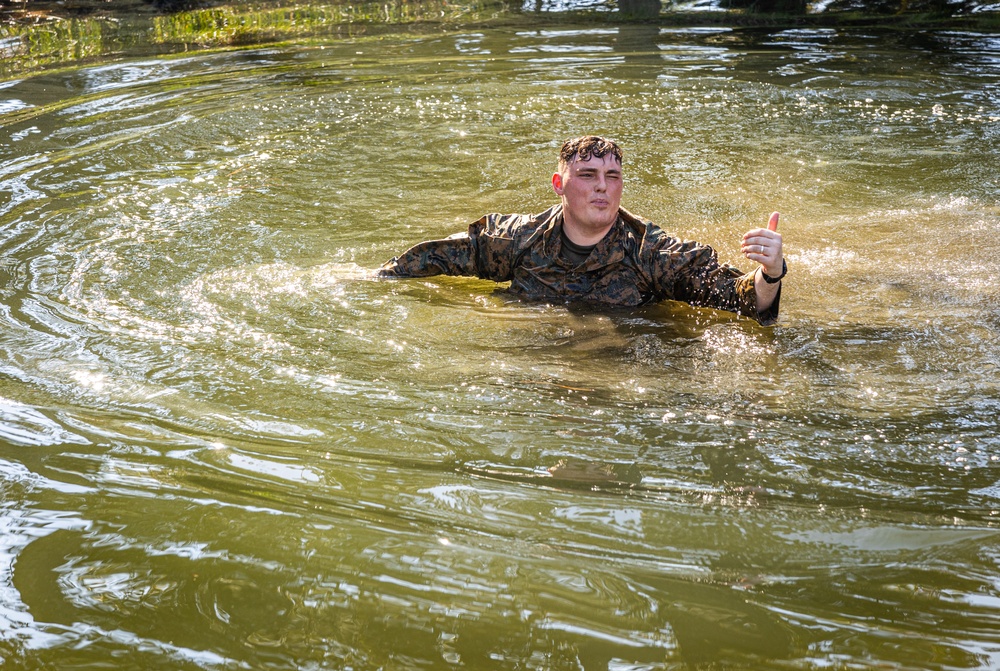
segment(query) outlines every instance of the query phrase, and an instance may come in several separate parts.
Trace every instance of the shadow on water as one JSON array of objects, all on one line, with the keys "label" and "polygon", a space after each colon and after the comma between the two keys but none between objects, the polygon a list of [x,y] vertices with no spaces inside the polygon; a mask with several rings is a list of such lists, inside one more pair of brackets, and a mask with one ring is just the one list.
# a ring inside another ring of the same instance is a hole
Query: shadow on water
[{"label": "shadow on water", "polygon": [[[660,664],[669,656],[695,668],[720,662],[764,665],[791,656],[799,644],[791,628],[757,604],[745,590],[751,585],[704,584],[640,570],[628,579],[648,610],[640,615],[644,632],[616,629],[609,614],[555,616],[571,605],[539,583],[539,603],[531,604],[518,595],[507,595],[511,606],[542,607],[551,614],[523,612],[521,624],[512,624],[504,614],[487,609],[475,617],[458,618],[449,627],[444,647],[439,632],[395,614],[375,597],[379,576],[342,575],[359,585],[361,597],[352,605],[321,577],[263,565],[248,556],[205,552],[191,572],[191,557],[165,549],[128,545],[128,538],[89,538],[74,531],[55,531],[33,542],[21,552],[13,586],[27,596],[26,607],[36,621],[45,623],[67,644],[88,644],[98,652],[116,638],[145,641],[150,650],[131,654],[127,663],[155,665],[161,652],[171,651],[179,662],[197,666],[221,663],[244,645],[260,648],[259,663],[282,666],[294,660],[336,660],[370,665],[383,664],[395,657],[388,651],[400,648],[413,663],[438,664],[459,659],[475,668],[515,664],[532,654],[542,654],[558,669],[570,663],[598,671],[614,664]],[[515,583],[541,580],[522,569]]]}]

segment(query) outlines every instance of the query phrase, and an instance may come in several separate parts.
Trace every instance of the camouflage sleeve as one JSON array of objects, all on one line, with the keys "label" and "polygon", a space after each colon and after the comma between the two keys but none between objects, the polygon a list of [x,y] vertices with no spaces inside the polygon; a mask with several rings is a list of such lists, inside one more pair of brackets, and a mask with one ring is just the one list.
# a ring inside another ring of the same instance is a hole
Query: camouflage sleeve
[{"label": "camouflage sleeve", "polygon": [[745,273],[728,264],[721,264],[713,248],[693,242],[673,241],[657,251],[658,258],[655,264],[654,280],[658,290],[666,298],[687,302],[692,305],[730,311],[755,320],[763,325],[773,324],[777,320],[781,289],[771,305],[764,313],[757,310],[757,297],[754,285],[754,272]]},{"label": "camouflage sleeve", "polygon": [[384,264],[377,273],[382,277],[426,277],[443,274],[471,276],[498,281],[509,281],[517,253],[512,227],[516,222],[517,215],[489,214],[471,224],[467,233],[461,233],[442,240],[422,242]]},{"label": "camouflage sleeve", "polygon": [[414,246],[382,265],[378,272],[379,277],[397,277],[401,278],[426,277],[437,275],[474,275],[474,252],[468,236],[464,233],[444,239],[422,242]]}]

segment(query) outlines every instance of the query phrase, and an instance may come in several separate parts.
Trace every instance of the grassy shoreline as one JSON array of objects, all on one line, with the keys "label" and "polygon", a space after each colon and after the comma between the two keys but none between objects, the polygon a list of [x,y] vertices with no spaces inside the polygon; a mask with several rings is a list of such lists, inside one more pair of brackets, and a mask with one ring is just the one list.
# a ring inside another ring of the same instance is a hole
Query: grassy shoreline
[{"label": "grassy shoreline", "polygon": [[[973,26],[1000,31],[1000,11],[987,11],[971,14],[949,16],[924,12],[881,13],[854,11],[834,11],[800,14],[762,14],[736,10],[688,11],[673,9],[666,3],[658,16],[631,18],[614,11],[587,9],[535,12],[522,9],[520,4],[504,1],[460,0],[444,4],[454,7],[476,8],[490,5],[512,16],[535,17],[558,20],[563,18],[574,21],[598,18],[612,23],[625,22],[656,22],[671,25],[728,24],[739,26],[806,25],[826,26],[915,27],[924,28],[962,26]],[[157,6],[154,0],[0,0],[0,26],[29,26],[51,21],[86,20],[120,20],[190,15],[221,11],[234,14],[288,12],[320,6],[347,6],[368,4],[421,6],[427,4],[426,0],[416,3],[399,0],[389,3],[318,2],[314,0],[256,0],[249,2],[238,0],[200,0],[196,8],[173,11]]]},{"label": "grassy shoreline", "polygon": [[314,1],[264,0],[252,3],[211,1],[194,10],[165,12],[142,0],[66,0],[62,2],[25,0],[0,6],[0,82],[55,67],[66,67],[110,57],[258,45],[304,38],[344,35],[351,36],[405,31],[452,30],[508,26],[587,24],[615,25],[636,22],[666,26],[725,26],[737,28],[869,28],[907,30],[949,29],[1000,32],[1000,11],[948,17],[912,13],[885,15],[839,12],[807,14],[757,14],[738,11],[707,11],[687,12],[664,9],[656,17],[634,18],[606,9],[531,12],[504,0],[421,0],[417,2],[401,0],[327,3]]}]

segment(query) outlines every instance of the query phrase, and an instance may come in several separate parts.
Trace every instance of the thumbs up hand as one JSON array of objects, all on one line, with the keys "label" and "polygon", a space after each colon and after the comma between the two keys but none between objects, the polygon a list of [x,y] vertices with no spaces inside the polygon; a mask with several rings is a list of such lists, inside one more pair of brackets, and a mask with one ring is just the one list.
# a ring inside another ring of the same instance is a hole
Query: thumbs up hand
[{"label": "thumbs up hand", "polygon": [[778,211],[771,214],[766,230],[759,228],[748,231],[742,238],[741,253],[747,258],[761,264],[764,273],[772,277],[777,277],[782,274],[783,266],[782,237],[777,231],[779,216]]}]

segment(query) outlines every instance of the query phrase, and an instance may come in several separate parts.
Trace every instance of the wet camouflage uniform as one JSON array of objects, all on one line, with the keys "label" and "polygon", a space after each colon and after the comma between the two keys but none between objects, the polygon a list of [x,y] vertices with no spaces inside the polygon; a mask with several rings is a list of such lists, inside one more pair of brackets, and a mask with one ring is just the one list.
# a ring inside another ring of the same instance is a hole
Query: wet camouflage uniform
[{"label": "wet camouflage uniform", "polygon": [[720,264],[712,247],[670,237],[662,229],[621,209],[616,223],[581,265],[575,266],[560,257],[563,219],[561,205],[534,216],[490,214],[471,224],[468,232],[445,239],[420,243],[383,265],[378,274],[383,277],[424,277],[442,274],[472,276],[499,282],[511,282],[508,292],[528,300],[589,301],[630,307],[667,299],[739,313],[768,326],[777,320],[780,291],[768,311],[757,313],[753,273],[744,274],[730,265]]}]

